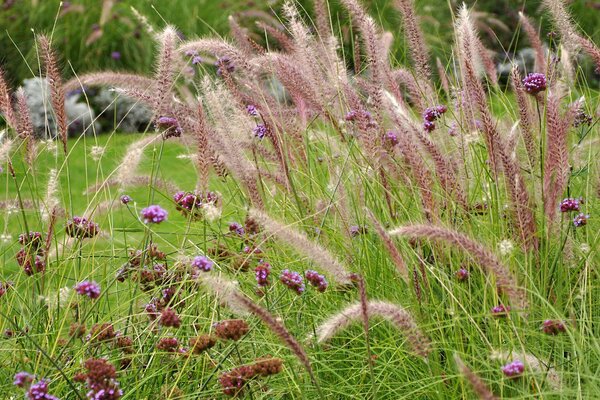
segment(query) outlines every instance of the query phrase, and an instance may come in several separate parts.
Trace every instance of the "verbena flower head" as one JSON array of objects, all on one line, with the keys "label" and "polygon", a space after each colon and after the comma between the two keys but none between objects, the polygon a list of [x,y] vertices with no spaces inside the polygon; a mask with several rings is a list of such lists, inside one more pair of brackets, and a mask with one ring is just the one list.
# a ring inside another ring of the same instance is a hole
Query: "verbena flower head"
[{"label": "verbena flower head", "polygon": [[255,276],[258,286],[262,288],[267,286],[270,284],[269,277],[271,269],[271,265],[268,263],[261,260],[255,269]]},{"label": "verbena flower head", "polygon": [[44,379],[32,384],[26,394],[26,398],[30,400],[59,400],[58,398],[52,395],[48,394],[48,381]]},{"label": "verbena flower head", "polygon": [[503,317],[507,315],[510,310],[510,307],[502,304],[499,305],[494,307],[493,307],[491,311],[493,315],[499,317]]},{"label": "verbena flower head", "polygon": [[213,267],[214,263],[208,258],[205,256],[196,256],[193,260],[191,264],[192,267],[199,270],[206,272],[211,271]]},{"label": "verbena flower head", "polygon": [[146,208],[141,211],[141,215],[143,219],[144,223],[148,224],[149,223],[153,223],[158,224],[166,220],[168,215],[168,212],[157,205],[152,205]]},{"label": "verbena flower head", "polygon": [[353,225],[349,227],[349,232],[352,237],[354,237],[367,233],[367,228],[363,226],[355,225]]},{"label": "verbena flower head", "polygon": [[79,282],[74,288],[77,293],[88,297],[91,299],[96,299],[100,296],[101,290],[100,286],[96,282],[92,281],[86,281]]},{"label": "verbena flower head", "polygon": [[197,337],[194,337],[189,340],[189,344],[190,350],[192,354],[200,354],[205,351],[213,347],[217,342],[215,336],[204,334],[206,335],[201,335]]},{"label": "verbena flower head", "polygon": [[19,372],[14,376],[13,385],[22,388],[28,387],[33,381],[34,380],[34,376],[33,375],[23,371]]},{"label": "verbena flower head", "polygon": [[229,57],[220,57],[215,63],[216,68],[217,66],[217,76],[221,76],[225,73],[233,73],[235,69],[235,67],[233,63],[230,59]]},{"label": "verbena flower head", "polygon": [[229,320],[223,320],[212,325],[215,330],[215,335],[219,338],[225,340],[231,340],[236,341],[240,339],[249,332],[249,327],[245,320],[238,319],[233,319]]},{"label": "verbena flower head", "polygon": [[439,105],[437,106],[426,108],[426,109],[423,113],[423,117],[424,121],[427,121],[432,122],[438,119],[439,118],[447,111],[447,107],[443,105]]},{"label": "verbena flower head", "polygon": [[280,281],[286,286],[290,289],[295,291],[298,294],[302,294],[305,290],[305,286],[303,282],[303,276],[297,272],[293,271],[288,271],[290,270],[286,269],[282,271],[280,277]]},{"label": "verbena flower head", "polygon": [[178,315],[173,309],[169,308],[165,308],[161,313],[160,319],[159,321],[160,325],[167,327],[179,328],[181,325],[181,321]]},{"label": "verbena flower head", "polygon": [[561,321],[557,320],[545,320],[542,324],[541,329],[545,334],[552,335],[557,335],[557,334],[566,332],[566,328],[565,324]]},{"label": "verbena flower head", "polygon": [[66,222],[66,233],[70,236],[76,238],[91,238],[95,236],[99,233],[99,226],[94,222],[83,217],[75,216]]},{"label": "verbena flower head", "polygon": [[117,400],[121,398],[123,394],[122,390],[119,388],[119,384],[116,380],[116,368],[105,359],[98,359],[90,358],[84,362],[87,373],[80,375],[80,379],[85,379],[88,387],[89,391],[86,395],[88,399],[99,400]]},{"label": "verbena flower head", "polygon": [[518,360],[515,360],[503,366],[501,369],[504,375],[511,378],[517,377],[523,374],[524,370],[524,365],[522,361]]},{"label": "verbena flower head", "polygon": [[236,222],[233,222],[229,224],[229,230],[230,232],[234,232],[239,235],[242,236],[245,234],[245,230],[243,226],[240,224]]},{"label": "verbena flower head", "polygon": [[398,138],[397,133],[396,133],[392,131],[389,131],[385,134],[384,139],[385,143],[389,144],[390,147],[393,147],[397,145],[398,143]]},{"label": "verbena flower head", "polygon": [[588,220],[590,217],[590,215],[582,213],[581,213],[574,217],[573,222],[574,226],[577,227],[581,227],[586,225]]},{"label": "verbena flower head", "polygon": [[125,205],[131,202],[132,200],[132,198],[128,195],[122,195],[120,198],[121,203]]},{"label": "verbena flower head", "polygon": [[430,121],[424,121],[423,124],[423,129],[427,132],[429,133],[435,130],[436,126],[434,122]]},{"label": "verbena flower head", "polygon": [[174,137],[180,137],[183,132],[183,130],[180,125],[176,118],[164,116],[160,116],[156,121],[156,125],[158,129],[164,130],[165,138]]},{"label": "verbena flower head", "polygon": [[201,64],[203,61],[202,57],[198,56],[200,55],[196,55],[192,57],[192,64],[195,65]]},{"label": "verbena flower head", "polygon": [[523,85],[527,93],[534,95],[540,92],[545,90],[547,86],[547,81],[545,75],[541,73],[529,73],[523,80]]},{"label": "verbena flower head", "polygon": [[328,283],[324,275],[319,274],[317,271],[312,270],[308,270],[305,272],[305,276],[308,282],[313,286],[320,292],[324,292],[327,288],[328,287]]},{"label": "verbena flower head", "polygon": [[583,198],[575,199],[577,198],[565,198],[560,204],[560,211],[563,212],[578,211],[580,210],[580,206],[583,202]]},{"label": "verbena flower head", "polygon": [[206,210],[204,206],[211,205],[218,207],[220,202],[219,195],[215,192],[210,191],[202,192],[197,191],[191,192],[178,191],[173,196],[173,200],[175,201],[177,210],[181,212],[185,216],[190,216],[194,219],[204,219]]},{"label": "verbena flower head", "polygon": [[253,129],[253,135],[258,138],[261,139],[262,139],[266,136],[268,132],[268,128],[263,124],[257,124]]},{"label": "verbena flower head", "polygon": [[156,349],[166,352],[174,353],[179,352],[179,342],[177,338],[171,337],[164,337],[159,340],[156,345]]},{"label": "verbena flower head", "polygon": [[249,116],[257,116],[259,115],[258,110],[255,105],[249,104],[246,106],[246,110]]},{"label": "verbena flower head", "polygon": [[20,244],[24,246],[29,247],[33,250],[37,250],[40,249],[43,243],[42,234],[39,232],[31,232],[27,233],[19,234],[19,238],[18,240]]},{"label": "verbena flower head", "polygon": [[121,53],[118,51],[115,51],[111,52],[111,58],[114,60],[120,60],[121,58]]},{"label": "verbena flower head", "polygon": [[455,274],[456,278],[460,281],[466,281],[470,275],[468,270],[464,268],[460,268]]},{"label": "verbena flower head", "polygon": [[17,262],[23,269],[26,275],[30,276],[37,272],[38,273],[44,272],[46,267],[45,260],[42,254],[32,254],[24,248],[22,248],[17,252],[16,257]]}]

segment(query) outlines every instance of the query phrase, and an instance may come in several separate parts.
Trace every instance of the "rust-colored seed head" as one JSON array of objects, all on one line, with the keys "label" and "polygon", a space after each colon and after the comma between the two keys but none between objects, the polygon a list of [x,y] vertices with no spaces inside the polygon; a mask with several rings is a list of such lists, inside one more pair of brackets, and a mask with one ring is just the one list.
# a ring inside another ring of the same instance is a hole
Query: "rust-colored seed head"
[{"label": "rust-colored seed head", "polygon": [[109,323],[105,323],[101,324],[97,324],[93,325],[91,329],[89,334],[90,340],[100,342],[111,340],[115,338],[116,334],[113,326]]},{"label": "rust-colored seed head", "polygon": [[216,338],[211,335],[201,335],[197,337],[194,337],[189,340],[190,350],[193,354],[200,354],[205,351],[213,347],[216,343]]},{"label": "rust-colored seed head", "polygon": [[69,329],[69,336],[79,338],[85,335],[86,331],[86,329],[85,325],[78,323],[72,323]]},{"label": "rust-colored seed head", "polygon": [[236,319],[226,320],[218,322],[214,325],[215,331],[216,336],[221,339],[226,340],[232,340],[236,341],[243,337],[249,330],[249,326],[244,320]]}]

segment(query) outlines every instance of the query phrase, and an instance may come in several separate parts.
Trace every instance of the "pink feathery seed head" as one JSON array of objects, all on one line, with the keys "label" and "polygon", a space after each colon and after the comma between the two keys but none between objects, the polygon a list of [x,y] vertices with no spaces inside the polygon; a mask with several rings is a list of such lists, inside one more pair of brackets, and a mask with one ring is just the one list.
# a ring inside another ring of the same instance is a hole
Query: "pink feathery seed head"
[{"label": "pink feathery seed head", "polygon": [[166,220],[168,215],[168,212],[157,205],[152,205],[146,208],[141,211],[141,215],[143,219],[144,223],[148,224],[149,223],[153,223],[158,224]]},{"label": "pink feathery seed head", "polygon": [[523,374],[524,370],[524,365],[522,361],[518,360],[515,360],[503,366],[501,369],[504,375],[510,378],[518,377],[519,376]]},{"label": "pink feathery seed head", "polygon": [[181,325],[181,321],[178,315],[173,309],[169,308],[165,308],[161,313],[159,323],[163,326],[168,327],[179,328]]},{"label": "pink feathery seed head", "polygon": [[125,205],[126,205],[132,201],[132,198],[128,195],[122,195],[120,198],[121,203]]},{"label": "pink feathery seed head", "polygon": [[546,90],[547,84],[546,76],[541,73],[530,73],[524,78],[522,82],[525,90],[528,94],[534,95],[542,91]]},{"label": "pink feathery seed head", "polygon": [[261,260],[255,269],[255,276],[258,286],[262,288],[267,286],[270,284],[269,277],[271,270],[271,265],[268,263]]},{"label": "pink feathery seed head", "polygon": [[583,202],[583,198],[575,199],[577,198],[565,198],[560,204],[560,211],[563,212],[578,211],[580,210],[580,206]]},{"label": "pink feathery seed head", "polygon": [[66,222],[65,230],[68,235],[74,238],[91,238],[97,235],[100,230],[98,224],[94,223],[94,222],[83,217],[75,216]]},{"label": "pink feathery seed head", "polygon": [[506,306],[502,304],[492,307],[491,311],[492,315],[496,317],[506,317],[507,315],[510,310],[510,306]]},{"label": "pink feathery seed head", "polygon": [[193,260],[191,264],[192,267],[198,270],[205,271],[203,272],[208,272],[212,270],[214,264],[210,259],[205,256],[196,256]]},{"label": "pink feathery seed head", "polygon": [[100,296],[101,290],[100,286],[96,282],[92,281],[86,281],[79,282],[74,288],[78,294],[86,296],[92,299],[96,299]]},{"label": "pink feathery seed head", "polygon": [[589,221],[590,215],[588,214],[581,213],[574,217],[573,222],[574,226],[577,227],[581,227],[587,225],[588,219]]},{"label": "pink feathery seed head", "polygon": [[290,289],[295,291],[299,295],[305,291],[305,287],[302,276],[297,272],[286,269],[282,271],[280,277],[280,281],[286,286]]},{"label": "pink feathery seed head", "polygon": [[464,268],[460,268],[455,274],[456,278],[460,281],[466,281],[470,275],[468,270]]},{"label": "pink feathery seed head", "polygon": [[318,272],[313,270],[309,270],[305,271],[305,276],[308,282],[313,286],[320,292],[324,292],[327,288],[328,287],[328,283],[324,275],[318,274]]},{"label": "pink feathery seed head", "polygon": [[560,333],[564,333],[566,332],[566,328],[565,324],[561,321],[557,320],[545,320],[542,324],[541,328],[540,328],[545,334],[552,335],[557,335]]},{"label": "pink feathery seed head", "polygon": [[13,382],[13,385],[18,386],[16,387],[24,388],[32,383],[34,379],[34,375],[30,374],[26,372],[22,371],[15,374]]}]

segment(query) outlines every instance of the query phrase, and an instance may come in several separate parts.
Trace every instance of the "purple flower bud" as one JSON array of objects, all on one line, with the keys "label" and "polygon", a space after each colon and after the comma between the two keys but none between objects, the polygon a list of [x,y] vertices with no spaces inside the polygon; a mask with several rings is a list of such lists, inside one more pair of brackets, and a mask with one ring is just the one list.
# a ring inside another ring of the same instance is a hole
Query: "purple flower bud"
[{"label": "purple flower bud", "polygon": [[423,123],[423,127],[425,131],[429,133],[433,131],[436,127],[434,122],[428,121],[424,121]]},{"label": "purple flower bud", "polygon": [[583,198],[578,199],[572,198],[565,198],[560,204],[560,212],[579,211],[580,209],[580,204],[583,203]]},{"label": "purple flower bud", "polygon": [[305,291],[305,287],[302,276],[298,272],[290,271],[286,269],[282,271],[280,277],[280,281],[286,286],[290,289],[296,291],[297,294],[301,294]]},{"label": "purple flower bud", "polygon": [[31,385],[26,395],[27,398],[31,400],[59,400],[58,398],[52,395],[48,394],[48,382],[44,379]]},{"label": "purple flower bud", "polygon": [[271,268],[270,264],[261,260],[261,261],[257,266],[255,269],[255,275],[258,287],[264,287],[270,284],[269,277],[271,269]]},{"label": "purple flower bud", "polygon": [[318,272],[313,270],[307,270],[305,273],[306,278],[312,286],[316,287],[316,288],[319,292],[323,292],[327,289],[328,285],[328,283],[324,275],[318,274]]},{"label": "purple flower bud", "polygon": [[542,325],[541,329],[545,334],[552,335],[557,335],[557,334],[566,332],[566,328],[565,324],[561,321],[557,320],[545,320]]},{"label": "purple flower bud", "polygon": [[499,305],[494,307],[493,307],[491,311],[494,316],[501,317],[506,316],[509,311],[510,311],[510,307],[502,304]]},{"label": "purple flower bud", "polygon": [[111,58],[114,60],[120,60],[121,58],[121,53],[117,51],[113,51],[111,54]]},{"label": "purple flower bud", "polygon": [[165,134],[165,138],[174,137],[180,137],[183,131],[176,118],[169,117],[165,116],[160,116],[156,121],[156,125],[158,129],[163,129]]},{"label": "purple flower bud", "polygon": [[255,105],[250,104],[246,106],[246,110],[248,114],[248,115],[253,116],[259,116],[258,111]]},{"label": "purple flower bud", "polygon": [[13,384],[14,385],[21,388],[24,388],[33,382],[34,376],[26,372],[21,371],[16,374],[15,373]]},{"label": "purple flower bud", "polygon": [[235,68],[235,67],[232,62],[228,57],[220,57],[215,63],[216,68],[217,66],[217,74],[218,76],[222,76],[224,72],[230,73],[234,72]]},{"label": "purple flower bud", "polygon": [[521,376],[524,371],[524,364],[519,360],[513,360],[515,361],[509,363],[502,367],[502,371],[504,375],[511,378]]},{"label": "purple flower bud", "polygon": [[427,121],[432,122],[436,120],[447,111],[447,107],[443,105],[438,105],[438,106],[427,108],[423,113],[423,117],[424,121]]},{"label": "purple flower bud", "polygon": [[253,135],[262,140],[267,133],[268,131],[268,128],[263,124],[259,124],[254,128],[253,129]]},{"label": "purple flower bud", "polygon": [[148,224],[149,223],[155,223],[157,224],[162,222],[167,219],[168,212],[157,205],[152,205],[143,209],[141,213],[144,223]]},{"label": "purple flower bud", "polygon": [[385,135],[384,139],[386,143],[387,143],[392,147],[397,145],[398,143],[398,137],[396,133],[392,131],[388,131]]},{"label": "purple flower bud", "polygon": [[76,285],[74,289],[78,294],[87,296],[91,299],[97,299],[100,295],[101,291],[100,287],[96,282],[92,281],[82,281]]},{"label": "purple flower bud", "polygon": [[541,73],[529,73],[523,80],[523,84],[526,92],[530,94],[534,95],[546,89],[547,83],[545,75]]},{"label": "purple flower bud", "polygon": [[587,215],[583,213],[581,213],[574,217],[573,222],[576,228],[577,227],[581,227],[586,225],[588,220],[590,217],[590,215]]},{"label": "purple flower bud", "polygon": [[236,222],[232,222],[229,226],[229,230],[230,232],[234,232],[239,235],[242,236],[245,234],[245,230],[243,226],[240,224]]},{"label": "purple flower bud", "polygon": [[122,195],[120,198],[121,203],[125,205],[128,204],[132,200],[130,196],[126,195]]},{"label": "purple flower bud", "polygon": [[72,219],[67,221],[66,226],[66,233],[70,236],[76,238],[90,238],[96,236],[99,232],[99,226],[95,223],[82,217],[74,216]]},{"label": "purple flower bud", "polygon": [[195,65],[201,64],[203,61],[203,60],[200,56],[196,55],[192,57],[192,64]]},{"label": "purple flower bud", "polygon": [[191,264],[192,267],[196,269],[201,270],[205,272],[211,271],[213,267],[213,263],[211,260],[204,256],[196,256],[193,260]]},{"label": "purple flower bud", "polygon": [[467,280],[469,276],[469,272],[468,270],[464,268],[460,268],[455,274],[455,275],[458,280],[462,282]]}]

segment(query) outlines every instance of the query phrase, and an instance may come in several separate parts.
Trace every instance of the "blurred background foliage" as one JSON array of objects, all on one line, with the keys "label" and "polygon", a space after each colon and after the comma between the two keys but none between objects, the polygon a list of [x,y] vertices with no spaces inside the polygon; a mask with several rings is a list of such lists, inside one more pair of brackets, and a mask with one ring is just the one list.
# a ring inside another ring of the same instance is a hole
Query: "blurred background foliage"
[{"label": "blurred background foliage", "polygon": [[[76,0],[61,2],[57,0],[4,0],[0,13],[0,63],[15,86],[23,80],[39,73],[33,32],[54,32],[53,41],[62,61],[65,76],[94,70],[111,69],[147,72],[151,70],[155,45],[150,34],[134,13],[132,7],[148,20],[150,25],[159,28],[168,23],[174,25],[181,33],[182,38],[202,37],[211,34],[227,36],[229,15],[235,15],[242,25],[255,32],[257,40],[264,42],[260,31],[255,24],[256,19],[267,18],[266,14],[257,16],[256,11],[262,11],[272,16],[279,15],[283,0]],[[466,0],[467,4],[474,8],[480,33],[488,48],[495,51],[497,61],[502,62],[528,43],[519,32],[518,12],[522,10],[541,25],[542,39],[552,29],[541,5],[541,0]],[[445,64],[452,50],[452,12],[464,1],[454,0],[415,0],[423,29],[434,56],[440,57]],[[408,62],[399,16],[393,5],[394,0],[362,0],[387,31],[394,33],[393,56],[401,63]],[[600,0],[576,0],[569,3],[577,25],[596,42],[600,42]],[[329,0],[334,28],[343,39],[346,50],[352,51],[352,29],[345,12],[336,0]],[[299,4],[306,10],[308,19],[312,12],[312,0],[299,0]],[[349,67],[352,60],[348,57]]]}]

